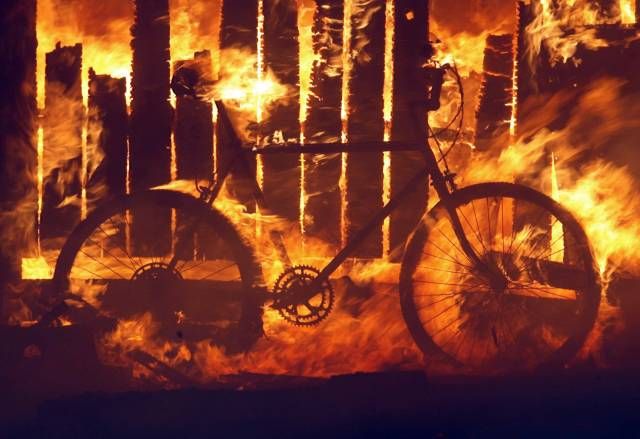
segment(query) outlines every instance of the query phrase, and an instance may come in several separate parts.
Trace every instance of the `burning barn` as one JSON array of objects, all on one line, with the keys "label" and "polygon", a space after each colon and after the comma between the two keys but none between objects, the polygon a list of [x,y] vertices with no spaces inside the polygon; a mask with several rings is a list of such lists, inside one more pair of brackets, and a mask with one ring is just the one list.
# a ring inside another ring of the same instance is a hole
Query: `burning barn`
[{"label": "burning barn", "polygon": [[303,387],[339,375],[420,370],[436,376],[498,376],[638,364],[638,249],[640,206],[636,196],[640,175],[634,142],[640,130],[640,33],[636,0],[459,0],[106,0],[5,0],[1,5],[3,53],[0,143],[0,248],[1,382],[15,394],[24,391],[51,396],[93,390],[118,391],[135,389]]}]

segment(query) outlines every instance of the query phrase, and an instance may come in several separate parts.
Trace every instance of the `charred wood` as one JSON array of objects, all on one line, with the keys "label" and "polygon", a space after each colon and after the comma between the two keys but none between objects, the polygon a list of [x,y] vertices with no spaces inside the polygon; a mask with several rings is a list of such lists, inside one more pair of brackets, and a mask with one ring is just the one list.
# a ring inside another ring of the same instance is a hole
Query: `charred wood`
[{"label": "charred wood", "polygon": [[126,90],[126,78],[114,78],[108,75],[98,75],[90,68],[89,79],[88,115],[89,120],[88,139],[88,163],[89,177],[87,187],[87,193],[89,206],[93,206],[105,198],[126,194],[126,175],[128,120],[125,94]]},{"label": "charred wood", "polygon": [[[168,0],[136,0],[135,22],[132,28],[133,70],[132,85],[131,146],[131,183],[133,191],[139,191],[170,182],[172,108],[169,103],[170,68],[169,63],[169,7]],[[131,231],[133,252],[139,255],[158,256],[169,252],[171,244],[171,214],[169,210],[155,211],[134,211]]]},{"label": "charred wood", "polygon": [[[176,93],[176,109],[174,125],[174,132],[177,178],[181,180],[195,181],[209,182],[213,177],[213,135],[212,103],[195,95]],[[196,84],[191,84],[195,90],[206,88],[212,77],[211,55],[209,51],[196,52],[193,59],[174,62],[174,79],[180,70],[192,72]],[[192,237],[180,236],[180,250],[181,256],[188,259],[190,255],[194,255],[194,246],[198,240]],[[177,212],[177,230],[183,229],[183,225],[189,227],[187,220]]]},{"label": "charred wood", "polygon": [[0,241],[0,321],[4,320],[3,310],[4,306],[5,283],[16,281],[20,276],[20,256],[34,247],[37,194],[34,176],[36,165],[35,126],[36,106],[36,0],[8,0],[0,3],[0,39],[3,43],[0,47],[0,57],[11,62],[3,62],[0,71],[0,188]]},{"label": "charred wood", "polygon": [[55,50],[46,54],[45,89],[45,116],[43,122],[44,146],[43,159],[44,179],[43,186],[42,215],[40,230],[43,246],[47,247],[46,239],[66,236],[80,220],[81,211],[80,200],[82,185],[81,179],[82,149],[82,130],[84,114],[81,83],[82,45],[62,46],[58,43]]},{"label": "charred wood", "polygon": [[476,147],[482,151],[490,150],[497,152],[508,146],[509,126],[512,111],[513,89],[513,35],[509,34],[502,35],[488,35],[484,53],[483,78],[479,104],[476,113]]},{"label": "charred wood", "polygon": [[[349,110],[347,130],[349,142],[383,141],[384,132],[383,105],[385,25],[385,0],[369,1],[354,1],[351,27],[353,32],[350,44],[353,65],[351,71],[349,90]],[[369,221],[372,212],[382,208],[383,176],[383,157],[381,153],[355,153],[346,155],[346,207],[346,231],[348,240]],[[354,252],[354,256],[374,258],[382,256],[382,227],[377,227]]]},{"label": "charred wood", "polygon": [[[286,98],[274,103],[267,111],[267,120],[262,124],[261,132],[267,142],[298,142],[300,137],[299,68],[299,54],[297,21],[298,17],[296,0],[264,0],[264,50],[266,67],[273,72],[279,83],[287,87],[288,92]],[[289,154],[276,157],[262,157],[263,175],[263,190],[271,212],[290,221],[297,228],[299,227],[300,193],[300,155]]]},{"label": "charred wood", "polygon": [[[317,0],[312,31],[313,35],[313,48],[316,58],[312,66],[311,89],[308,105],[308,115],[303,128],[305,143],[323,143],[338,142],[341,137],[342,124],[341,119],[341,91],[343,67],[341,62],[344,7],[343,0]],[[303,214],[303,228],[305,235],[319,238],[330,244],[338,246],[341,242],[341,196],[339,184],[341,173],[341,154],[336,154],[304,156],[304,177],[305,210]]]},{"label": "charred wood", "polygon": [[[208,181],[213,173],[213,131],[212,108],[211,102],[202,100],[197,97],[184,95],[176,97],[176,109],[174,130],[176,154],[177,178],[191,180],[198,179]],[[209,51],[195,53],[193,60],[177,61],[174,65],[174,71],[184,68],[189,68],[197,71],[201,82],[211,81],[211,56]]]},{"label": "charred wood", "polygon": [[[395,37],[393,54],[394,64],[393,97],[393,110],[391,140],[411,142],[426,145],[428,137],[426,123],[420,123],[427,120],[426,109],[411,104],[418,99],[427,98],[427,78],[421,66],[426,62],[427,52],[425,46],[428,39],[428,2],[423,0],[411,0],[395,6]],[[414,190],[406,200],[404,206],[392,213],[390,224],[390,248],[393,255],[399,256],[394,250],[401,250],[409,234],[417,224],[422,216],[426,207],[428,195],[428,187],[426,181]],[[391,152],[391,197],[398,193],[425,164],[421,152]]]}]

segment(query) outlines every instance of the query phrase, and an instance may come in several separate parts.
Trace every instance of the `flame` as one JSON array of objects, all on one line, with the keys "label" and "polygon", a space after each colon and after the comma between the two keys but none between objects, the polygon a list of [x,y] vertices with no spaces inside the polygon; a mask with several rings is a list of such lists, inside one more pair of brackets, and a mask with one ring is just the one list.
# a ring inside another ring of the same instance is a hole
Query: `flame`
[{"label": "flame", "polygon": [[37,180],[37,191],[38,195],[37,204],[37,221],[36,225],[37,231],[37,244],[38,254],[41,250],[41,246],[40,225],[42,220],[43,198],[43,189],[44,167],[44,134],[42,124],[39,122],[37,133],[37,149],[36,153],[37,167],[37,172],[36,176]]},{"label": "flame", "polygon": [[619,6],[621,18],[621,22],[624,24],[632,24],[636,23],[636,6],[633,0],[619,0]]},{"label": "flame", "polygon": [[[640,108],[623,90],[624,81],[611,79],[601,79],[591,84],[581,97],[569,90],[550,97],[542,95],[537,102],[527,103],[538,111],[525,111],[527,118],[521,122],[519,139],[502,152],[496,161],[478,155],[462,175],[465,184],[480,181],[495,180],[496,175],[511,181],[517,176],[526,184],[538,184],[537,178],[552,182],[552,197],[556,198],[578,218],[591,242],[601,274],[609,276],[618,269],[633,270],[640,268],[638,257],[634,250],[638,248],[640,228],[635,220],[640,214],[640,205],[635,197],[636,183],[627,168],[602,159],[580,160],[586,155],[595,155],[600,151],[605,152],[612,138],[638,127],[637,118]],[[542,127],[549,126],[569,103],[573,105],[568,122],[563,129],[552,131]],[[537,170],[531,164],[548,162],[544,158],[550,148],[554,150],[554,158],[550,169]],[[625,144],[633,144],[633,138],[625,139]],[[578,135],[587,130],[590,136]],[[593,123],[601,119],[603,123]]]},{"label": "flame", "polygon": [[[53,273],[51,260],[47,260],[43,255],[35,258],[22,258],[21,265],[21,278],[24,280],[29,279],[33,280],[48,279],[52,279]],[[55,258],[57,255],[56,253],[52,262],[55,263]]]},{"label": "flame", "polygon": [[[288,86],[280,83],[274,73],[268,67],[261,67],[259,75],[257,66],[258,62],[257,56],[249,50],[236,48],[229,48],[221,51],[220,57],[225,61],[221,68],[219,81],[213,86],[212,97],[223,100],[229,112],[236,129],[247,139],[256,137],[256,133],[252,133],[251,122],[259,122],[258,118],[264,119],[266,113],[273,104],[286,101],[290,95]],[[258,102],[261,109],[258,112]]]},{"label": "flame", "polygon": [[528,57],[531,68],[535,72],[537,59],[542,50],[543,45],[548,50],[552,65],[558,62],[566,62],[575,56],[579,44],[591,50],[608,46],[608,42],[597,36],[597,29],[592,26],[598,24],[614,23],[618,20],[618,16],[609,18],[603,15],[595,4],[586,0],[565,0],[554,2],[547,0],[532,1],[535,18],[526,28],[526,35],[528,42]]},{"label": "flame", "polygon": [[[207,341],[190,347],[184,343],[157,339],[157,324],[148,313],[119,321],[117,328],[103,339],[106,355],[121,363],[126,353],[140,348],[182,371],[196,366],[202,381],[244,371],[321,376],[398,367],[416,368],[422,365],[421,355],[409,338],[398,307],[396,286],[399,264],[377,261],[342,269],[336,276],[349,275],[365,297],[354,296],[347,286],[339,286],[341,299],[334,314],[313,332],[287,326],[275,311],[268,310],[264,318],[268,338],[261,339],[249,354],[232,355]],[[638,271],[638,247],[640,202],[636,201],[637,184],[628,169],[600,159],[575,164],[572,159],[587,151],[599,151],[623,124],[634,124],[640,117],[632,98],[624,99],[619,82],[600,81],[579,101],[566,128],[556,131],[543,129],[570,99],[561,95],[539,101],[541,110],[521,121],[516,139],[515,96],[510,129],[514,142],[496,160],[475,156],[471,165],[461,173],[466,182],[530,177],[532,165],[550,149],[554,151],[550,169],[535,170],[535,178],[551,182],[551,194],[577,216],[591,240],[603,280],[622,270]],[[69,8],[58,11],[54,0],[40,0],[38,26],[38,106],[44,107],[44,53],[53,49],[57,40],[69,45],[79,41],[84,44],[83,75],[83,101],[87,107],[86,69],[93,66],[97,72],[130,79],[131,54],[129,29],[132,19],[131,5],[117,19],[109,20],[98,36],[83,21],[94,24],[95,19],[88,19]],[[249,137],[249,121],[262,122],[266,117],[271,103],[287,98],[289,92],[264,65],[262,54],[262,12],[258,21],[258,54],[239,48],[213,52],[214,66],[220,57],[226,62],[212,94],[226,101],[237,121],[243,119],[242,133]],[[533,60],[537,57],[543,44],[550,49],[556,63],[573,58],[578,43],[594,49],[604,44],[588,26],[608,20],[584,0],[548,1],[536,2],[537,18],[527,29]],[[210,30],[219,25],[220,2],[198,2],[171,0],[171,60],[192,58],[194,50],[217,46],[217,32]],[[490,25],[481,31],[458,32],[435,20],[431,28],[447,45],[440,44],[439,62],[455,62],[467,84],[480,83],[476,75],[482,72],[482,53]],[[311,65],[316,57],[311,46],[311,25],[314,1],[299,0],[300,68],[300,123],[306,121]],[[223,190],[215,205],[250,238],[256,228],[290,230],[288,222],[271,215],[249,213]],[[384,102],[385,140],[389,140],[392,116],[394,1],[386,0],[386,16]],[[298,232],[284,235],[294,263],[323,265],[332,251],[325,243],[304,238]],[[351,1],[346,1],[342,58],[344,67],[341,113],[343,123],[342,140],[347,141],[348,85],[351,66]],[[264,238],[270,234],[264,233],[257,247],[267,283],[272,284],[284,268],[275,250]],[[56,253],[44,253],[35,258],[22,259],[23,279],[49,279]],[[452,82],[445,85],[443,109],[434,120],[435,125],[445,126],[456,107]],[[42,211],[42,178],[51,165],[43,163],[43,132],[38,128],[38,220]],[[101,289],[74,282],[74,288],[90,303],[100,306]],[[636,22],[631,0],[620,0],[620,19],[625,23]],[[389,153],[384,154],[384,201],[390,198]],[[193,182],[176,180],[164,187],[194,193]],[[86,160],[92,145],[83,144],[83,177],[87,174]],[[576,134],[589,125],[590,141]],[[301,226],[305,195],[303,191],[300,198]],[[388,223],[384,224],[386,249],[388,253]],[[176,179],[174,150],[172,160],[172,180]],[[592,124],[593,117],[602,118],[606,123]],[[314,355],[299,346],[313,346]],[[131,188],[127,169],[127,191]],[[556,228],[551,234],[558,236],[561,232]],[[182,313],[177,319],[189,318]],[[568,28],[577,30],[567,35]],[[86,269],[95,269],[87,262]]]},{"label": "flame", "polygon": [[[564,242],[561,240],[563,232],[562,224],[556,222],[552,225],[551,236],[551,240],[552,246],[550,259],[557,262],[562,262],[564,257]],[[551,198],[559,202],[561,201],[560,198],[558,181],[556,169],[556,159],[555,154],[551,153]]]},{"label": "flame", "polygon": [[[130,90],[130,68],[132,60],[131,50],[129,46],[130,38],[130,28],[133,23],[133,2],[121,6],[115,10],[116,16],[106,20],[100,14],[100,10],[84,9],[60,6],[55,0],[38,0],[37,39],[38,37],[37,60],[38,107],[44,108],[44,77],[45,53],[52,51],[55,47],[56,43],[60,42],[64,45],[71,45],[79,42],[83,44],[83,94],[86,106],[88,91],[87,73],[90,66],[98,73],[127,78],[127,89]],[[130,95],[128,91],[126,100],[130,101]]]},{"label": "flame", "polygon": [[[391,137],[393,102],[393,85],[394,63],[393,55],[395,32],[395,8],[393,0],[387,0],[385,6],[385,32],[384,55],[383,109],[384,130],[383,141],[389,141]],[[387,204],[391,197],[391,153],[386,150],[383,154],[383,192],[382,197],[383,205]],[[382,250],[383,257],[389,254],[390,248],[390,218],[386,217],[382,226],[383,241]]]},{"label": "flame", "polygon": [[[318,55],[314,53],[312,39],[312,29],[315,6],[314,2],[310,0],[298,0],[298,21],[299,43],[299,67],[300,89],[300,106],[299,121],[303,125],[307,117],[308,105],[311,83],[311,74],[314,61],[318,59]],[[301,143],[304,143],[304,138],[303,131],[301,128]]]}]

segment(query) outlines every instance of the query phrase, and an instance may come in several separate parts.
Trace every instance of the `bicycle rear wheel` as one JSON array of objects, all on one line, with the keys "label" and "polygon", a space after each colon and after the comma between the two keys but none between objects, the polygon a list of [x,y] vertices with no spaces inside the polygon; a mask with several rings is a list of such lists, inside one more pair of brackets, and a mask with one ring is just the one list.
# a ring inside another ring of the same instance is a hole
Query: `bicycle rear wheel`
[{"label": "bicycle rear wheel", "polygon": [[506,280],[501,286],[491,281],[463,250],[455,235],[449,216],[442,201],[426,214],[408,243],[401,268],[400,283],[401,305],[404,318],[415,341],[427,358],[437,358],[463,370],[488,374],[505,373],[564,365],[578,352],[595,321],[600,299],[600,288],[593,258],[584,231],[570,213],[556,202],[543,194],[523,186],[505,183],[488,183],[467,187],[452,194],[448,202],[456,210],[468,241],[484,264],[499,273]]},{"label": "bicycle rear wheel", "polygon": [[[161,340],[194,340],[216,338],[233,345],[231,350],[241,350],[250,346],[261,333],[262,302],[258,292],[263,285],[261,269],[251,249],[224,215],[188,195],[173,191],[151,190],[121,197],[98,208],[76,227],[66,242],[57,260],[53,280],[54,292],[59,299],[76,297],[92,305],[101,314],[118,321],[137,318],[146,313],[150,315],[156,329],[154,336]],[[153,219],[173,215],[174,228],[167,227],[167,222]],[[233,340],[229,336],[236,329]]]}]

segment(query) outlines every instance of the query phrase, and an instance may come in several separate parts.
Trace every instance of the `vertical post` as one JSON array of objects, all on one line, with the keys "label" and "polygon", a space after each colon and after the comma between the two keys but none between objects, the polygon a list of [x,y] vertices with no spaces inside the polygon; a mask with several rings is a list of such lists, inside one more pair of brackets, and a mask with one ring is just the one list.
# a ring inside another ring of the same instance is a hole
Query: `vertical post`
[{"label": "vertical post", "polygon": [[128,121],[126,103],[126,78],[114,78],[108,75],[98,75],[90,68],[89,76],[88,116],[89,120],[88,139],[88,155],[87,159],[89,176],[87,187],[89,206],[93,206],[103,198],[123,195],[126,191],[126,170]]},{"label": "vertical post", "polygon": [[44,141],[43,164],[44,185],[42,205],[42,216],[40,230],[43,247],[47,247],[46,239],[66,236],[80,220],[81,209],[80,204],[82,152],[82,130],[84,114],[81,82],[82,44],[62,47],[59,42],[54,50],[46,54],[45,87],[45,116],[43,122]]},{"label": "vertical post", "polygon": [[[212,105],[210,101],[201,100],[198,96],[178,95],[176,99],[176,113],[174,131],[177,179],[195,181],[209,181],[213,174],[213,132]],[[211,81],[212,75],[211,53],[206,50],[201,52],[196,52],[192,60],[178,61],[174,63],[174,73],[183,68],[197,72],[198,83],[194,84],[196,88],[205,87]],[[184,235],[183,226],[190,227],[189,220],[181,217],[178,211],[177,222],[178,235],[180,242],[180,257],[186,259],[193,257],[195,240]],[[199,242],[206,237],[197,237]]]},{"label": "vertical post", "polygon": [[[393,109],[391,141],[411,142],[427,146],[427,114],[424,106],[411,104],[427,97],[427,80],[422,68],[426,58],[425,47],[428,41],[428,0],[406,0],[395,5],[395,39],[393,55],[394,63],[393,98]],[[418,186],[407,199],[403,207],[393,212],[390,219],[390,248],[392,260],[399,257],[409,234],[417,224],[422,216],[426,207],[428,194],[428,188],[426,180],[423,185]],[[425,164],[421,152],[391,152],[391,194],[392,198]]]},{"label": "vertical post", "polygon": [[[213,173],[213,135],[212,102],[201,100],[191,96],[176,96],[175,139],[177,174],[178,179],[194,180],[196,178],[207,181]],[[209,50],[195,53],[193,60],[177,61],[174,65],[174,72],[184,66],[196,70],[201,81],[211,80],[211,55]]]},{"label": "vertical post", "polygon": [[[312,30],[313,34],[313,47],[315,58],[312,68],[311,86],[307,117],[304,126],[305,143],[324,142],[338,142],[341,137],[341,90],[343,66],[341,62],[344,7],[343,0],[317,0]],[[341,157],[339,153],[322,155],[305,155],[304,160],[304,177],[305,210],[303,214],[303,230],[306,236],[319,238],[335,247],[341,245],[341,195],[339,185],[341,170]]]},{"label": "vertical post", "polygon": [[488,35],[486,42],[483,66],[483,79],[481,88],[479,105],[476,111],[476,145],[479,150],[499,153],[502,149],[508,146],[509,138],[509,126],[512,110],[513,92],[513,34],[503,34],[501,35]]},{"label": "vertical post", "polygon": [[[297,142],[300,136],[299,107],[299,53],[296,0],[264,0],[264,44],[265,66],[273,72],[279,83],[287,87],[288,91],[286,98],[276,103],[268,110],[267,119],[263,124],[262,132],[271,142],[280,140]],[[299,225],[300,191],[300,157],[293,154],[262,156],[263,170],[263,190],[271,212],[290,221],[297,230]]]},{"label": "vertical post", "polygon": [[[255,58],[257,63],[257,37],[258,15],[258,0],[223,0],[220,42],[221,53],[220,77],[231,76],[235,74],[233,65],[225,64],[224,55],[224,50],[234,48],[249,51]],[[226,182],[226,186],[230,194],[246,207],[247,212],[255,212],[256,206],[253,197],[253,184],[243,173],[238,165],[231,173]],[[217,150],[216,165],[219,171],[225,168],[235,151],[225,148],[229,139],[225,137],[228,133],[221,129],[219,122],[216,126]],[[247,157],[252,168],[255,169],[256,162],[254,158]]]},{"label": "vertical post", "polygon": [[[135,22],[132,28],[133,69],[132,82],[132,100],[130,154],[130,179],[133,192],[140,191],[170,181],[171,149],[171,132],[172,110],[169,103],[170,70],[169,61],[169,45],[170,37],[168,0],[136,0]],[[156,256],[165,254],[171,249],[171,211],[143,211],[134,211],[131,234],[134,253],[143,256]]]},{"label": "vertical post", "polygon": [[[383,141],[384,133],[383,106],[385,31],[385,0],[354,0],[351,29],[353,29],[350,48],[353,58],[350,81],[349,114],[347,128],[349,142]],[[382,207],[383,177],[383,162],[382,153],[361,153],[347,154],[346,161],[346,233],[348,239],[366,224],[373,212]],[[358,257],[376,258],[382,256],[382,226],[374,230],[353,254]]]},{"label": "vertical post", "polygon": [[37,197],[34,177],[36,158],[35,133],[36,99],[36,0],[7,0],[0,3],[0,39],[3,43],[0,47],[0,57],[5,60],[11,60],[0,65],[0,268],[0,322],[4,322],[4,295],[7,290],[6,284],[19,280],[21,256],[34,244]]}]

